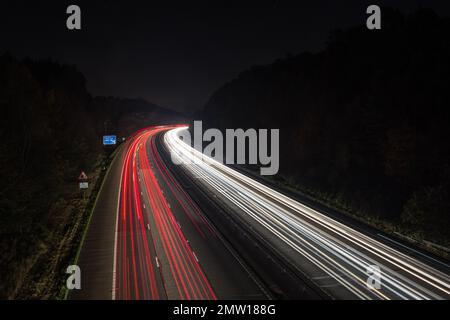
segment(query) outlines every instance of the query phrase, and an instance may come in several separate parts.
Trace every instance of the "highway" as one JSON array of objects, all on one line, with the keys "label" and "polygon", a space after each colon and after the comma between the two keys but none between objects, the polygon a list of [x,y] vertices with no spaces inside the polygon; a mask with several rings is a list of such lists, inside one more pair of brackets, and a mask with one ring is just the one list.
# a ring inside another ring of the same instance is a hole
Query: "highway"
[{"label": "highway", "polygon": [[[68,299],[158,300],[163,299],[192,300],[243,299],[450,299],[449,265],[440,261],[432,262],[409,255],[398,246],[392,245],[309,207],[254,179],[203,155],[179,139],[179,135],[187,127],[173,126],[154,126],[135,132],[118,151],[100,191],[78,262],[82,271],[82,289],[71,292]],[[380,286],[368,286],[369,271],[376,267],[380,270]],[[173,163],[172,156],[181,161],[181,166]]]},{"label": "highway", "polygon": [[[227,207],[232,219],[244,226],[253,234],[258,235],[266,247],[274,251],[296,272],[331,299],[450,299],[450,287],[449,266],[445,264],[439,268],[404,253],[399,250],[308,207],[267,186],[212,159],[205,156],[182,141],[178,136],[187,127],[177,127],[164,134],[164,147],[181,162],[183,171],[213,199],[223,207]],[[376,283],[368,281],[369,277],[378,268],[381,281]]]},{"label": "highway", "polygon": [[155,145],[156,136],[168,127],[152,127],[137,133],[129,139],[126,149],[120,181],[120,194],[117,205],[116,225],[113,270],[112,299],[128,300],[133,299],[155,300],[160,299],[214,300],[219,299],[263,299],[268,298],[261,286],[233,251],[183,190],[179,186],[161,159]]}]

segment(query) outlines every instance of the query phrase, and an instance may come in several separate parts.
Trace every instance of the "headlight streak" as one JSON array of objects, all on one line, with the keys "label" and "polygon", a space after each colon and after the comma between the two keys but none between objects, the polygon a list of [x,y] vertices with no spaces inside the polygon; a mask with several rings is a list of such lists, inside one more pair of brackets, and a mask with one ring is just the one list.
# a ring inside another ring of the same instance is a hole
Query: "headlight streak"
[{"label": "headlight streak", "polygon": [[[164,137],[165,144],[175,157],[179,157],[186,169],[202,179],[208,185],[230,201],[249,216],[319,268],[361,299],[379,298],[384,299],[435,299],[448,298],[450,294],[449,276],[384,244],[295,201],[284,195],[212,159],[205,156],[182,141],[177,135],[187,127],[179,127],[166,133]],[[378,265],[382,271],[382,288],[378,290],[370,289],[366,286],[367,266]]]}]

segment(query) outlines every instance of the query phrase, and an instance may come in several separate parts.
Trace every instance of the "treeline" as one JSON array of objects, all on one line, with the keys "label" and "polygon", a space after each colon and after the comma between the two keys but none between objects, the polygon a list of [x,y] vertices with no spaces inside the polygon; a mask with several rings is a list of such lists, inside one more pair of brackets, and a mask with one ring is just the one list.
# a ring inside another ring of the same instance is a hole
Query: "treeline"
[{"label": "treeline", "polygon": [[176,123],[183,122],[186,116],[171,110],[166,109],[140,98],[134,99],[124,98],[111,97],[97,97],[92,100],[91,111],[96,127],[96,132],[103,134],[115,133],[121,136],[127,136],[131,134],[135,131],[149,125]]},{"label": "treeline", "polygon": [[[84,213],[77,187],[77,178],[81,170],[91,172],[99,166],[103,156],[101,137],[106,128],[108,134],[120,132],[119,122],[122,116],[135,112],[156,111],[158,107],[141,100],[109,98],[94,98],[86,91],[86,78],[73,66],[63,65],[50,60],[40,61],[18,60],[7,54],[0,55],[0,253],[0,298],[27,297],[54,297],[55,291],[44,279],[60,271],[61,262],[71,251],[74,224]],[[52,282],[52,286],[61,286]]]},{"label": "treeline", "polygon": [[450,187],[450,142],[450,21],[439,17],[432,11],[422,10],[407,16],[388,8],[384,8],[382,30],[370,31],[363,27],[333,31],[325,50],[314,54],[308,52],[278,60],[269,66],[256,66],[242,73],[235,79],[225,85],[214,94],[199,117],[203,118],[205,126],[222,128],[280,128],[280,173],[291,184],[354,212],[386,221],[425,238],[450,245]]},{"label": "treeline", "polygon": [[38,270],[33,269],[56,243],[64,238],[64,226],[72,221],[73,215],[79,214],[70,204],[70,199],[76,189],[76,179],[81,169],[91,171],[101,153],[101,147],[97,141],[92,119],[88,113],[88,106],[91,99],[86,90],[84,76],[73,67],[59,64],[50,60],[35,62],[30,60],[18,61],[6,53],[0,57],[0,173],[1,177],[0,192],[0,298],[11,298],[19,293],[30,272],[56,272],[54,262],[49,260]]}]

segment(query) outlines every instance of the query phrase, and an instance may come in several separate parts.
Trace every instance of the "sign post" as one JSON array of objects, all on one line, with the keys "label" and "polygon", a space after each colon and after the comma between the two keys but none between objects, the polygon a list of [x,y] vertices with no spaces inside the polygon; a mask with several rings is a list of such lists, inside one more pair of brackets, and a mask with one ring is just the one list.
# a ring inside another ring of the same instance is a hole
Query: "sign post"
[{"label": "sign post", "polygon": [[82,189],[88,189],[88,182],[79,182],[79,188]]},{"label": "sign post", "polygon": [[82,190],[83,190],[83,199],[87,198],[86,197],[86,190],[88,189],[89,185],[88,181],[88,177],[84,171],[81,171],[81,172],[78,178],[79,184],[79,189]]}]

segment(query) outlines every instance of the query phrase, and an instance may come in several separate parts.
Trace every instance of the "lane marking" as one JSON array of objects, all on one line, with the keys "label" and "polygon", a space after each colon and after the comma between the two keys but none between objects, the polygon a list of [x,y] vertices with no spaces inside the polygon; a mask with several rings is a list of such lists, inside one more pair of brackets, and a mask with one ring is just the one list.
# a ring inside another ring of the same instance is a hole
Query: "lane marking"
[{"label": "lane marking", "polygon": [[[116,271],[117,265],[117,246],[118,230],[118,226],[120,203],[121,189],[122,185],[123,173],[123,167],[120,168],[121,172],[119,185],[118,192],[118,196],[116,214],[115,236],[114,245],[114,253],[113,270],[112,291],[112,300],[116,300],[116,289],[117,291],[116,285],[117,269]],[[122,162],[123,160],[123,153],[122,155]],[[126,149],[125,151],[122,152],[126,152]]]},{"label": "lane marking", "polygon": [[192,251],[192,253],[196,261],[199,262],[199,260],[196,255],[194,251]]}]

